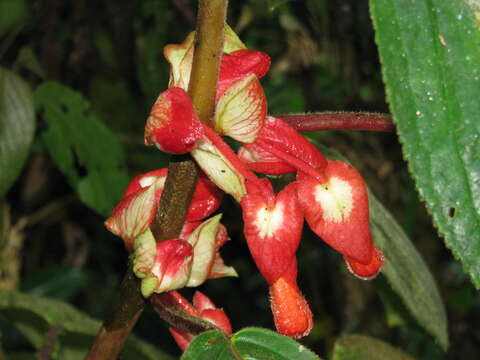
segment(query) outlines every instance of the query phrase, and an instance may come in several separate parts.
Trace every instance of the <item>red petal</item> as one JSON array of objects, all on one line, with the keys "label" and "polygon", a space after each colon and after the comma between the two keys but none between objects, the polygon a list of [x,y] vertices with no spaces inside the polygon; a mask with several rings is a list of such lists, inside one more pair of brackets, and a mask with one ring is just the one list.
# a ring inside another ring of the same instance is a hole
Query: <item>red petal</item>
[{"label": "red petal", "polygon": [[194,221],[201,220],[209,216],[219,208],[223,192],[203,174],[202,174],[198,180],[193,196],[193,197],[186,216],[186,221]]},{"label": "red petal", "polygon": [[270,59],[268,55],[259,51],[244,49],[242,49],[223,55],[220,68],[219,82],[217,88],[217,100],[233,82],[249,74],[255,74],[259,78],[263,77],[268,72],[270,65]]},{"label": "red petal", "polygon": [[175,328],[169,328],[169,331],[177,344],[182,351],[186,350],[194,336],[185,332],[179,330]]},{"label": "red petal", "polygon": [[348,257],[344,257],[347,264],[348,269],[356,276],[364,280],[370,280],[376,277],[380,271],[385,262],[383,254],[378,248],[374,247],[374,250],[372,254],[371,261],[366,265],[358,262],[353,259]]},{"label": "red petal", "polygon": [[326,182],[322,184],[315,179],[308,177],[298,180],[298,196],[304,210],[306,220],[313,231],[332,247],[344,255],[363,264],[370,264],[373,248],[369,225],[368,197],[365,184],[361,176],[356,169],[345,163],[338,161],[328,160],[328,165],[325,171]]},{"label": "red petal", "polygon": [[168,172],[168,168],[164,168],[155,170],[139,175],[132,179],[125,191],[124,197],[136,192],[141,189],[150,186],[153,182],[159,178],[166,178]]},{"label": "red petal", "polygon": [[232,332],[231,324],[229,319],[225,313],[222,309],[208,309],[203,311],[202,310],[200,317],[215,324],[215,325],[221,329],[226,333],[230,335]]},{"label": "red petal", "polygon": [[155,263],[151,271],[158,279],[157,293],[177,289],[184,286],[188,280],[191,265],[193,256],[193,251],[191,245],[185,241],[178,239],[170,239],[157,243],[157,250]]},{"label": "red petal", "polygon": [[275,201],[269,201],[265,196],[257,194],[248,194],[242,198],[241,203],[244,222],[244,233],[252,256],[258,268],[269,284],[274,283],[286,270],[292,262],[300,240],[303,221],[303,214],[297,200],[294,184],[290,184],[279,193]]},{"label": "red petal", "polygon": [[[285,277],[281,277],[274,283],[270,286],[271,306],[275,325],[279,333],[297,339],[307,335],[310,331],[313,325],[313,316],[307,301],[302,295],[296,284],[295,279],[292,280],[292,275],[287,273]],[[296,259],[288,271],[296,273]]]},{"label": "red petal", "polygon": [[271,145],[280,151],[288,154],[306,163],[315,169],[320,170],[326,167],[327,162],[322,153],[308,140],[294,129],[284,122],[279,119],[269,116],[265,120],[264,125],[257,139],[265,142]]},{"label": "red petal", "polygon": [[107,229],[114,234],[122,238],[125,242],[126,247],[131,251],[134,238],[146,230],[155,217],[158,205],[164,188],[160,186],[156,189],[148,187],[142,188],[125,196],[114,209],[111,216],[104,223]]},{"label": "red petal", "polygon": [[193,297],[192,301],[194,306],[198,311],[202,311],[208,309],[216,309],[216,308],[215,304],[211,301],[211,299],[201,292],[200,291],[196,291]]},{"label": "red petal", "polygon": [[252,144],[245,144],[238,150],[238,157],[247,165],[250,170],[261,173],[271,175],[277,175],[290,173],[296,171],[296,168],[269,153],[254,143]]},{"label": "red petal", "polygon": [[189,152],[195,148],[196,142],[202,138],[203,134],[203,129],[188,95],[183,89],[172,87],[160,94],[152,108],[150,115],[147,120],[145,131],[145,145],[151,145],[155,144],[160,150],[171,153],[177,154],[181,154]]}]

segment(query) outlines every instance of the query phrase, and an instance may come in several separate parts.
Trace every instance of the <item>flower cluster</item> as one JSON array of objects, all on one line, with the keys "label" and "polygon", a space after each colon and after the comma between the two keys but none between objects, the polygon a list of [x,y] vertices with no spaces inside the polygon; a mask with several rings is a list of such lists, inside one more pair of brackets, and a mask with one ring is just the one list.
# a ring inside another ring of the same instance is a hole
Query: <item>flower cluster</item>
[{"label": "flower cluster", "polygon": [[[270,60],[266,54],[248,49],[227,26],[216,96],[215,111],[210,127],[200,121],[186,92],[191,71],[194,47],[194,34],[190,34],[182,44],[166,46],[164,53],[171,66],[169,88],[158,97],[147,120],[145,131],[145,143],[168,153],[179,154],[190,153],[203,171],[193,197],[182,233],[178,238],[156,243],[148,227],[154,218],[162,192],[167,170],[161,169],[136,177],[128,187],[122,200],[106,223],[108,229],[123,238],[128,249],[132,251],[135,274],[142,279],[142,292],[146,296],[189,286],[198,286],[207,279],[223,276],[236,276],[235,270],[224,265],[218,250],[228,238],[225,228],[219,223],[221,214],[201,222],[218,209],[222,191],[232,196],[241,204],[244,223],[244,233],[252,257],[269,286],[273,316],[278,332],[296,338],[307,335],[313,324],[310,308],[297,285],[297,269],[296,252],[300,241],[304,219],[315,233],[343,256],[350,272],[363,279],[373,278],[379,272],[384,262],[381,252],[373,245],[370,233],[367,190],[361,175],[349,164],[325,158],[317,148],[293,128],[281,120],[267,115],[267,102],[259,80],[269,70]],[[268,175],[296,173],[296,179],[276,195],[267,177],[258,177],[256,173]],[[198,305],[188,310],[191,314],[199,314],[206,309],[202,295],[196,295]],[[222,136],[228,136],[242,145],[236,154],[223,140]],[[176,339],[189,339],[187,335],[172,331]]]}]

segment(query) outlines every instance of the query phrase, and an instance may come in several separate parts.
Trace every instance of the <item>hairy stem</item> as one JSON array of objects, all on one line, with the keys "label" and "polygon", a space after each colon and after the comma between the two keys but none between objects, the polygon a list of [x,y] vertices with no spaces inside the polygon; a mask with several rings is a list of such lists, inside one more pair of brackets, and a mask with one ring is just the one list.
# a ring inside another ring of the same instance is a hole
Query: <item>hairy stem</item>
[{"label": "hairy stem", "polygon": [[[203,122],[209,123],[214,110],[216,86],[223,45],[227,0],[200,0],[195,41],[195,50],[189,87],[188,91],[198,115]],[[116,359],[121,351],[128,336],[144,308],[145,302],[140,293],[138,280],[133,274],[130,265],[123,281],[117,298],[98,333],[86,359]],[[157,242],[178,236],[181,230],[188,207],[195,187],[198,174],[198,169],[195,163],[187,156],[173,156],[169,167],[169,171],[159,206],[156,220],[151,227]]]},{"label": "hairy stem", "polygon": [[283,120],[298,131],[342,130],[355,130],[378,131],[394,131],[395,127],[389,114],[376,113],[354,112],[322,112],[318,113],[296,114],[276,115],[275,117]]}]

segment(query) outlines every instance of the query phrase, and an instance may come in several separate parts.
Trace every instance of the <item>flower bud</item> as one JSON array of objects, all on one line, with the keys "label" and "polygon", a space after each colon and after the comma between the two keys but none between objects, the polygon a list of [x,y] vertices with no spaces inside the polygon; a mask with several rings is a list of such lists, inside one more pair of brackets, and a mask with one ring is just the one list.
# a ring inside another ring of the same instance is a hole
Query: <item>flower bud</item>
[{"label": "flower bud", "polygon": [[193,251],[190,244],[180,239],[171,239],[156,243],[149,228],[146,232],[141,234],[135,241],[134,250],[132,255],[133,269],[136,276],[142,279],[141,290],[143,296],[147,297],[154,293],[160,293],[180,288],[185,286],[190,276],[192,265]]},{"label": "flower bud", "polygon": [[[217,309],[214,304],[207,296],[200,292],[196,291],[193,298],[193,305],[191,304],[177,292],[175,291],[170,293],[171,297],[175,300],[179,307],[183,309],[187,313],[196,317],[209,321],[229,335],[232,333],[232,330],[230,322],[225,312],[221,309]],[[169,330],[177,344],[182,351],[187,348],[194,337],[192,334],[171,327]]]},{"label": "flower bud", "polygon": [[196,142],[203,138],[203,129],[200,121],[195,111],[188,95],[182,88],[172,87],[160,94],[160,95],[153,106],[145,127],[145,145],[155,145],[162,151],[175,154],[179,154],[188,153],[196,147]]}]

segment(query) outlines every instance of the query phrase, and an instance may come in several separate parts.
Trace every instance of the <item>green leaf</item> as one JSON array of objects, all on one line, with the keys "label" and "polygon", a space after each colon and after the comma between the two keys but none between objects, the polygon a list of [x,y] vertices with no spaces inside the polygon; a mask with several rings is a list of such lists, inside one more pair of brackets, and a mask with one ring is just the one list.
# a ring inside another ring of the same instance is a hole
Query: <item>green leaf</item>
[{"label": "green leaf", "polygon": [[89,104],[82,95],[57,83],[47,82],[39,86],[35,92],[35,100],[48,125],[48,130],[42,134],[48,150],[54,162],[65,175],[84,203],[101,214],[108,215],[122,195],[124,189],[128,183],[128,177],[125,171],[125,162],[122,147],[118,140],[104,124],[96,119],[89,111]]},{"label": "green leaf", "polygon": [[22,278],[21,286],[21,290],[31,295],[46,296],[59,300],[68,301],[70,300],[88,285],[88,275],[86,270],[78,268],[61,265],[51,265],[36,271],[30,276]]},{"label": "green leaf", "polygon": [[403,230],[378,200],[370,192],[369,196],[371,229],[375,244],[381,248],[387,261],[382,271],[394,290],[402,299],[408,309],[420,324],[428,330],[438,341],[445,351],[448,347],[448,335],[446,311],[434,279],[432,275],[421,256]]},{"label": "green leaf", "polygon": [[180,360],[231,360],[240,359],[234,355],[234,354],[231,342],[223,332],[218,330],[211,330],[196,336],[192,342],[183,354]]},{"label": "green leaf", "polygon": [[[426,264],[411,241],[400,226],[370,191],[369,196],[370,222],[372,235],[374,242],[384,253],[386,261],[382,271],[394,290],[402,299],[408,309],[420,324],[428,330],[438,341],[444,349],[448,348],[448,335],[446,311],[434,279]],[[322,146],[318,146],[325,155],[343,161],[348,161],[336,152]]]},{"label": "green leaf", "polygon": [[267,360],[271,359],[282,360],[321,360],[318,356],[301,344],[288,337],[279,334],[279,333],[266,329],[260,328],[251,327],[240,330],[232,336],[232,342],[236,347],[244,359],[250,359]]},{"label": "green leaf", "polygon": [[384,359],[393,360],[413,360],[413,358],[399,350],[384,342],[367,336],[357,335],[348,335],[339,339],[335,344],[332,360],[386,360]]},{"label": "green leaf", "polygon": [[268,329],[250,327],[241,330],[236,333],[229,339],[222,331],[216,330],[205,332],[195,338],[182,356],[180,360],[228,360],[232,359],[259,360],[289,360],[293,359],[298,360],[320,360],[320,358],[304,346],[290,338]]},{"label": "green leaf", "polygon": [[35,119],[33,99],[31,91],[28,85],[19,77],[12,72],[0,67],[0,177],[0,198],[6,193],[19,174],[26,160],[33,137],[35,126]]},{"label": "green leaf", "polygon": [[[101,324],[97,321],[82,313],[66,303],[42,297],[28,295],[17,292],[11,292],[0,290],[0,314],[8,320],[20,331],[25,335],[35,348],[40,348],[45,342],[49,332],[54,328],[59,328],[59,334],[55,341],[55,359],[70,360],[83,359]],[[130,336],[123,352],[122,358],[128,360],[150,360],[173,359],[168,355],[163,353],[149,344]]]},{"label": "green leaf", "polygon": [[480,288],[480,190],[480,122],[477,117],[480,112],[480,45],[479,17],[480,7],[478,1],[447,1],[441,0],[419,1],[395,0],[371,0],[370,4],[382,65],[383,75],[386,86],[387,96],[403,147],[404,154],[419,191],[433,217],[434,222],[447,245],[462,263],[476,287]]}]

